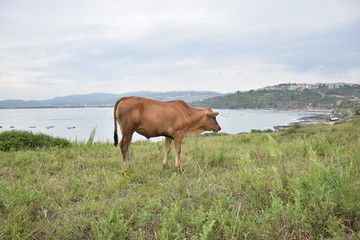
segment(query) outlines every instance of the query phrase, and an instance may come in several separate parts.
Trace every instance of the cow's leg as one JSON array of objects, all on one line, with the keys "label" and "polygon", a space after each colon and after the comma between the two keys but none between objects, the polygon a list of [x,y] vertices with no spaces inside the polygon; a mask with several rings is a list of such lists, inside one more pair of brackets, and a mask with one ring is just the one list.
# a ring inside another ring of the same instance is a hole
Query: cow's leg
[{"label": "cow's leg", "polygon": [[167,168],[168,166],[168,153],[169,153],[171,149],[171,145],[172,139],[168,137],[165,137],[165,142],[164,153],[164,157],[163,162],[162,164],[164,168]]},{"label": "cow's leg", "polygon": [[129,156],[130,155],[129,150],[131,142],[131,137],[122,137],[121,141],[120,142],[120,147],[122,154],[124,163],[125,162],[130,162],[131,160]]},{"label": "cow's leg", "polygon": [[129,131],[131,132],[122,132],[122,138],[120,142],[120,148],[122,153],[123,159],[123,161],[129,163],[131,162],[130,155],[130,146],[133,133],[133,131]]},{"label": "cow's leg", "polygon": [[176,136],[174,140],[175,144],[175,166],[177,170],[182,170],[180,162],[181,145],[181,144],[183,137],[184,136],[178,136],[177,138]]}]

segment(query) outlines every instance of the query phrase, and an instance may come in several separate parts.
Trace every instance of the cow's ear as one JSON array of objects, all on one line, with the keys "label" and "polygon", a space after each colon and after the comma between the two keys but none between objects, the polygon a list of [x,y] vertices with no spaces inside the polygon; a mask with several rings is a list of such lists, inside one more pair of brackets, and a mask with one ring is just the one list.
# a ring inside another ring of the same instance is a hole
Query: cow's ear
[{"label": "cow's ear", "polygon": [[209,112],[208,111],[207,116],[211,118],[214,118],[220,113],[216,112]]}]

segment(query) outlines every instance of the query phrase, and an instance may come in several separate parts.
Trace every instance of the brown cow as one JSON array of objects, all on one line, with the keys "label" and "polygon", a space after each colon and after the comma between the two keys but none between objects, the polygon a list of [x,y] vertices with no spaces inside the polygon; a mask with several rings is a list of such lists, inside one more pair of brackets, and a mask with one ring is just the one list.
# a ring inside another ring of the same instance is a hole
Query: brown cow
[{"label": "brown cow", "polygon": [[176,169],[181,170],[180,160],[181,144],[183,137],[193,137],[205,131],[212,131],[217,132],[221,129],[215,118],[219,112],[214,112],[210,109],[199,109],[188,106],[184,101],[167,101],[163,102],[145,98],[137,97],[125,97],[118,100],[114,107],[114,144],[116,147],[118,143],[117,126],[118,122],[120,126],[122,135],[120,146],[124,162],[130,162],[129,153],[129,149],[133,133],[135,132],[148,138],[161,136],[165,136],[165,144],[163,166],[167,168],[168,162],[168,154],[171,148],[171,141],[174,140],[175,144],[175,163]]}]

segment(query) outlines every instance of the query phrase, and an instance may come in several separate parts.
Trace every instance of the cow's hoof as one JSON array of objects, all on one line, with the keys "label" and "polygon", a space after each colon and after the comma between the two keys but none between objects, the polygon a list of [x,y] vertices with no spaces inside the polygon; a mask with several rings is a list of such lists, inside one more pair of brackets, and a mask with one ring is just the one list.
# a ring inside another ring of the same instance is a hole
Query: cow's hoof
[{"label": "cow's hoof", "polygon": [[164,169],[168,169],[168,164],[162,164],[163,168]]},{"label": "cow's hoof", "polygon": [[184,169],[180,166],[176,166],[176,171],[180,172],[184,172]]},{"label": "cow's hoof", "polygon": [[131,168],[133,165],[132,161],[124,161],[123,164],[126,168]]}]

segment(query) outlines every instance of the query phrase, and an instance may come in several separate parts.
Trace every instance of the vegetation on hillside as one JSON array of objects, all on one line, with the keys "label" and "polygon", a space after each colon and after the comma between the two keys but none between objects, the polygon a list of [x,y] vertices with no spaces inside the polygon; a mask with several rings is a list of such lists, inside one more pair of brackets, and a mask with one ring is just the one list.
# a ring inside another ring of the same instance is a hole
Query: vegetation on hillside
[{"label": "vegetation on hillside", "polygon": [[275,90],[264,90],[243,92],[239,92],[223,96],[203,100],[191,103],[193,106],[218,108],[239,109],[239,108],[264,109],[270,108],[275,109],[329,109],[340,108],[346,105],[360,105],[353,101],[355,97],[360,98],[360,85],[355,85],[353,86],[346,86],[335,89],[330,89],[323,87],[316,89],[307,89],[303,91]]},{"label": "vegetation on hillside", "polygon": [[184,140],[182,150],[183,172],[177,172],[174,167],[164,170],[161,166],[163,143],[159,142],[139,141],[132,144],[133,167],[121,163],[119,149],[109,144],[74,144],[66,149],[54,147],[8,152],[0,151],[0,239],[359,239],[360,225],[360,118],[341,124],[306,127],[295,125],[284,131],[275,133],[261,133],[198,137]]},{"label": "vegetation on hillside", "polygon": [[0,133],[0,151],[10,151],[29,150],[27,149],[33,150],[38,148],[59,147],[68,147],[72,144],[68,140],[61,138],[53,137],[40,133],[36,134],[28,131],[19,131],[13,130],[15,131],[6,131]]}]

